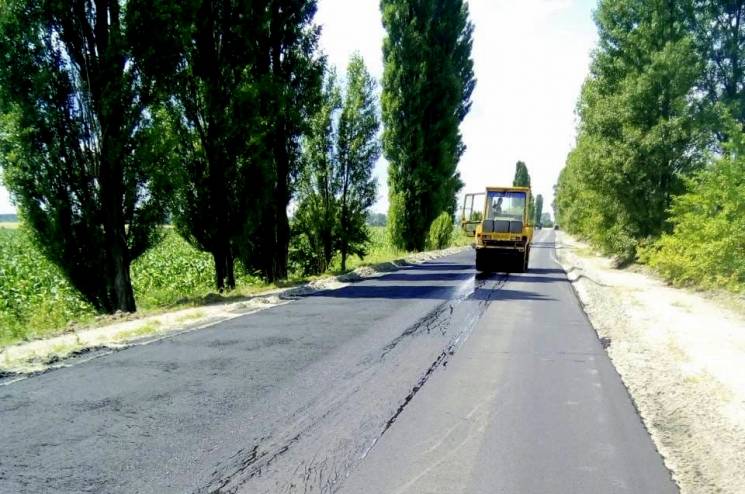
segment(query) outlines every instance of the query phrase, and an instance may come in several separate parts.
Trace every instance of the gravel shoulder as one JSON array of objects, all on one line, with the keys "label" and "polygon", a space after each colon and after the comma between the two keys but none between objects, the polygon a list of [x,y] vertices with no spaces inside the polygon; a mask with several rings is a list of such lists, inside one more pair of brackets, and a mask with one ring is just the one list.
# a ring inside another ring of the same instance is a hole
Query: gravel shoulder
[{"label": "gravel shoulder", "polygon": [[556,249],[558,260],[567,273],[590,319],[629,391],[649,432],[683,493],[745,493],[745,315],[736,308],[725,307],[701,294],[670,287],[650,274],[614,268],[610,259],[595,255],[587,245],[562,232],[558,232]]},{"label": "gravel shoulder", "polygon": [[50,338],[21,343],[0,349],[0,386],[50,369],[68,366],[133,346],[148,344],[181,333],[203,329],[245,315],[292,302],[301,296],[324,290],[343,288],[351,282],[379,276],[413,264],[418,264],[467,250],[471,247],[453,247],[447,249],[417,253],[404,258],[358,268],[344,275],[325,277],[290,288],[270,290],[232,302],[207,305],[151,315],[141,316],[136,314],[115,316],[98,326],[81,329],[72,329],[67,333]]}]

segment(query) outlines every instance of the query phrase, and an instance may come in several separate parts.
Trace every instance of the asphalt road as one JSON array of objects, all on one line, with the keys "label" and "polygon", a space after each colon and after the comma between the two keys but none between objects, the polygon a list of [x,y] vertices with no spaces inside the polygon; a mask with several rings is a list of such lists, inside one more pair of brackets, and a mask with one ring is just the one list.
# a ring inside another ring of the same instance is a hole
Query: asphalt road
[{"label": "asphalt road", "polygon": [[529,274],[475,276],[471,251],[318,294],[208,328],[139,346],[0,387],[0,492],[165,492],[532,493],[658,493],[677,492],[621,381],[581,309],[564,273],[553,260],[553,231],[537,234]]}]

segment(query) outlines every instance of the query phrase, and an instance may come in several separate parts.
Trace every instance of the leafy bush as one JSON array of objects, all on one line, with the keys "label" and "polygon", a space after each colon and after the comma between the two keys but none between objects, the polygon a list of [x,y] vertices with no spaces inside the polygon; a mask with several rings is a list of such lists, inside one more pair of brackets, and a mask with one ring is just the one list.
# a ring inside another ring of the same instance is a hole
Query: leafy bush
[{"label": "leafy bush", "polygon": [[442,249],[450,246],[453,238],[453,224],[451,216],[447,212],[443,212],[434,220],[430,227],[427,244],[430,249]]},{"label": "leafy bush", "polygon": [[291,225],[292,233],[290,241],[288,256],[289,260],[288,268],[290,272],[296,273],[304,276],[320,274],[325,269],[323,254],[317,246],[312,245],[311,240],[311,236],[299,230],[296,224]]},{"label": "leafy bush", "polygon": [[737,291],[745,290],[745,157],[741,151],[745,151],[745,145],[740,143],[741,149],[714,163],[712,167],[698,174],[689,184],[689,192],[675,198],[671,211],[671,219],[674,229],[672,233],[663,235],[658,241],[642,251],[640,258],[661,273],[664,278],[676,285],[695,285],[709,288],[722,287]]}]

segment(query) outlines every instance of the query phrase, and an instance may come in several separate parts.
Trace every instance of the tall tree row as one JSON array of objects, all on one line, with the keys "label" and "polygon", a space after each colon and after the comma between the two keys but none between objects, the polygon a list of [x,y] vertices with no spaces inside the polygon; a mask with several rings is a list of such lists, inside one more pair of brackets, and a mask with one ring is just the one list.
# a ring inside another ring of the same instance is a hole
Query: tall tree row
[{"label": "tall tree row", "polygon": [[742,192],[745,172],[742,156],[745,113],[745,1],[690,0],[671,2],[658,0],[602,0],[595,14],[600,40],[593,57],[590,74],[583,87],[578,106],[580,121],[576,145],[569,155],[556,187],[556,219],[564,228],[584,236],[598,246],[626,261],[641,256],[671,281],[685,283],[710,283],[726,286],[745,286],[745,256],[742,249],[742,212],[745,208],[745,196]]},{"label": "tall tree row", "polygon": [[464,150],[459,125],[468,113],[475,84],[471,54],[473,27],[469,19],[467,4],[462,0],[381,0],[383,24],[387,32],[383,50],[385,62],[382,97],[382,112],[384,125],[383,150],[389,164],[389,229],[394,245],[409,250],[423,250],[431,222],[442,212],[454,213],[455,196],[462,186],[456,167]]},{"label": "tall tree row", "polygon": [[[331,77],[323,88],[325,58],[318,50],[320,28],[314,24],[316,0],[66,0],[7,0],[0,3],[0,163],[4,180],[42,253],[59,266],[74,287],[101,312],[136,310],[129,265],[159,239],[160,225],[171,219],[185,240],[213,257],[217,290],[235,288],[237,266],[272,281],[287,277],[291,234],[288,210],[295,198],[297,207],[293,228],[310,244],[316,272],[325,270],[337,254],[344,269],[350,256],[364,255],[369,240],[365,222],[377,188],[371,172],[381,153],[375,83],[358,55],[351,59],[342,91]],[[430,224],[442,212],[452,213],[461,183],[456,167],[464,148],[458,127],[468,112],[474,84],[471,50],[472,27],[464,0],[382,0],[383,22],[387,29],[382,107],[385,152],[390,162],[391,222],[396,245],[412,250],[423,250]]]},{"label": "tall tree row", "polygon": [[174,205],[175,219],[180,232],[196,247],[212,254],[215,262],[217,288],[235,287],[234,267],[236,258],[242,258],[246,267],[258,269],[269,282],[286,277],[290,230],[287,209],[293,192],[292,187],[299,168],[301,137],[318,102],[323,63],[317,52],[319,30],[312,23],[317,3],[309,0],[241,0],[233,2],[160,0],[156,3],[134,0],[135,11],[145,13],[132,19],[140,31],[154,33],[153,37],[134,39],[138,53],[167,98],[164,104],[174,131],[180,172]]},{"label": "tall tree row", "polygon": [[289,233],[287,210],[300,161],[300,141],[318,101],[323,61],[317,50],[319,30],[313,23],[315,0],[239,0],[228,2],[202,0],[145,2],[141,0],[11,0],[0,4],[0,162],[4,179],[42,252],[60,267],[70,281],[99,311],[136,310],[129,272],[131,263],[158,239],[159,226],[166,221],[169,209],[179,232],[196,247],[213,255],[218,290],[235,287],[235,258],[243,258],[246,269],[258,269],[269,281],[286,276]]},{"label": "tall tree row", "polygon": [[667,216],[673,197],[684,190],[683,178],[703,166],[705,154],[712,144],[707,118],[711,118],[697,101],[697,86],[703,83],[705,64],[696,44],[692,3],[655,0],[600,1],[595,15],[599,33],[599,45],[593,57],[590,74],[583,87],[578,106],[580,121],[576,146],[567,159],[567,165],[561,175],[557,192],[560,223],[591,238],[598,245],[627,259],[634,258],[638,240],[658,236],[668,228]]}]

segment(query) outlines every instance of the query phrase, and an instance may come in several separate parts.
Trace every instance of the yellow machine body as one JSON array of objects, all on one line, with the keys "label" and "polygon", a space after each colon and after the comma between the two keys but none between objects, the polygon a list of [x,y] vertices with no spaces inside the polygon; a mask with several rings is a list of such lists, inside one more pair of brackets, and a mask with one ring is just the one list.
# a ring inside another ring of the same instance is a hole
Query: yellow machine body
[{"label": "yellow machine body", "polygon": [[474,247],[476,251],[476,267],[478,271],[527,272],[534,227],[530,217],[531,191],[530,187],[487,187],[483,193],[466,194],[462,207],[461,226],[466,233],[474,237]]}]

